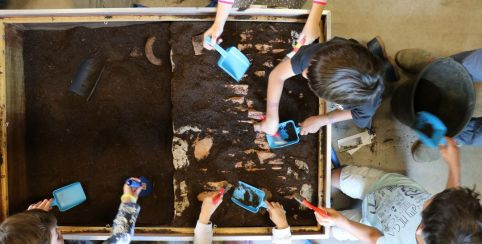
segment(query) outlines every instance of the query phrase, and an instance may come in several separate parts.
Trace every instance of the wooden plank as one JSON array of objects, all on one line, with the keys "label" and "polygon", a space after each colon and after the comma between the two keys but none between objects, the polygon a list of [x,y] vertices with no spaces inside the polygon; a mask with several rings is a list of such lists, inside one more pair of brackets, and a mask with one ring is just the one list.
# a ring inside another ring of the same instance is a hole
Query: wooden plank
[{"label": "wooden plank", "polygon": [[8,184],[7,159],[6,135],[7,130],[6,121],[6,83],[5,60],[5,24],[0,22],[0,36],[2,37],[0,43],[0,54],[1,52],[0,61],[0,119],[1,129],[0,142],[1,148],[0,177],[0,199],[1,203],[0,221],[6,218],[8,214],[8,194],[7,188]]},{"label": "wooden plank", "polygon": [[[20,17],[16,18],[8,17],[2,19],[1,22],[10,23],[81,23],[100,22],[106,24],[106,28],[109,22],[146,22],[169,21],[210,21],[214,20],[214,16],[199,16],[194,18],[193,16],[146,16],[138,15],[136,16],[88,16],[66,17],[61,16],[59,17]],[[307,19],[299,18],[276,17],[270,16],[252,16],[250,17],[229,17],[227,21],[242,21],[247,22],[252,21],[275,22],[284,22],[303,23]]]}]

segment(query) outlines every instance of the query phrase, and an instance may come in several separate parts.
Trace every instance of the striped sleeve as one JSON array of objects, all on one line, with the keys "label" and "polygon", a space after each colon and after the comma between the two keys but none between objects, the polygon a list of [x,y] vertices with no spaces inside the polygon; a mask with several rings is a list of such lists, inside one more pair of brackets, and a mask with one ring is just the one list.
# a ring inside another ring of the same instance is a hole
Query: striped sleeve
[{"label": "striped sleeve", "polygon": [[234,4],[234,1],[236,0],[218,0],[218,3],[230,4],[230,5]]},{"label": "striped sleeve", "polygon": [[327,0],[313,0],[313,4],[319,4],[324,6],[327,5]]}]

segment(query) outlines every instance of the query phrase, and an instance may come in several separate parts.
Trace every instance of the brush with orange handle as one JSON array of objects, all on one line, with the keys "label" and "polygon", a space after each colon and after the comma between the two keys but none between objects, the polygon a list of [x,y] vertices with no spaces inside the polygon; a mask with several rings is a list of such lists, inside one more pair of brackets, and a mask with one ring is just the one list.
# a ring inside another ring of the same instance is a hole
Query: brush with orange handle
[{"label": "brush with orange handle", "polygon": [[329,216],[328,212],[315,206],[299,194],[297,193],[296,192],[293,196],[293,198],[301,204],[314,211],[321,215],[323,217],[327,217]]}]

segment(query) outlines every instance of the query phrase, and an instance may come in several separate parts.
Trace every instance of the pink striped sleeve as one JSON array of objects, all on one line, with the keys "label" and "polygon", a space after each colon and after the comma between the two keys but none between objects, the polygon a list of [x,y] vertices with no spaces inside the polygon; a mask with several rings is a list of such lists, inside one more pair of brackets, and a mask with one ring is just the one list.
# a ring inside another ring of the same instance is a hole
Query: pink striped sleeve
[{"label": "pink striped sleeve", "polygon": [[319,4],[324,6],[327,5],[327,1],[325,0],[313,0],[313,4]]},{"label": "pink striped sleeve", "polygon": [[231,4],[231,5],[234,4],[234,0],[218,0],[218,3]]}]

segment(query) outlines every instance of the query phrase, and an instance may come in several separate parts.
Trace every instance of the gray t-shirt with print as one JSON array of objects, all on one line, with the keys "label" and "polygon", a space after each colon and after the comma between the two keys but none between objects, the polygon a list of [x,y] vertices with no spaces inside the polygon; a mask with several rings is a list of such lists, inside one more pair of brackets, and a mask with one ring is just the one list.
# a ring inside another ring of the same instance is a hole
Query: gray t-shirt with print
[{"label": "gray t-shirt with print", "polygon": [[421,214],[424,202],[432,196],[420,185],[403,175],[390,173],[385,175],[372,186],[363,201],[362,208],[362,223],[375,227],[381,231],[383,235],[377,242],[377,244],[395,244],[399,243],[408,244],[416,244],[415,233],[421,221]]}]

